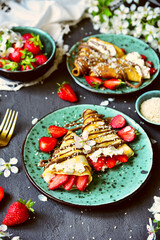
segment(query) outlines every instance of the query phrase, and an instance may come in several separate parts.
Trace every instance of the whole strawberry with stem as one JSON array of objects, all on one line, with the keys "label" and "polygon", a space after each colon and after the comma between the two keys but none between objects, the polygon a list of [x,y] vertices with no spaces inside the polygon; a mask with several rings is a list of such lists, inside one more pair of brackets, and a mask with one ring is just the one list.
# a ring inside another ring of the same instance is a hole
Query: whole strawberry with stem
[{"label": "whole strawberry with stem", "polygon": [[32,52],[34,56],[35,56],[41,53],[41,51],[43,47],[43,45],[40,39],[39,35],[33,35],[33,37],[26,40],[25,44],[24,45],[24,49],[26,49],[31,52]]},{"label": "whole strawberry with stem", "polygon": [[23,201],[20,197],[17,201],[11,204],[3,221],[3,224],[8,226],[12,226],[20,224],[25,222],[29,217],[29,211],[34,212],[34,209],[31,207],[33,206],[35,202],[31,202],[31,199],[26,203],[24,199]]},{"label": "whole strawberry with stem", "polygon": [[63,100],[71,102],[77,102],[77,100],[78,100],[76,95],[73,89],[70,84],[64,81],[62,84],[57,83],[58,87],[59,85],[58,92],[58,96]]}]

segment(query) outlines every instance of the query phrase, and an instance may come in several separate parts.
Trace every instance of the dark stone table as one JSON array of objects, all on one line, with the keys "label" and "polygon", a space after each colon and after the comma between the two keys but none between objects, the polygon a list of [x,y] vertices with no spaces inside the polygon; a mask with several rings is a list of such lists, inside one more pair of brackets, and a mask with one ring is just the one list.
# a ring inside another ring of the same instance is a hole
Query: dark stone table
[{"label": "dark stone table", "polygon": [[[108,107],[117,109],[128,115],[141,125],[150,138],[157,140],[157,143],[153,144],[153,166],[150,177],[143,187],[130,198],[120,203],[113,206],[109,206],[97,208],[83,208],[69,207],[49,199],[47,202],[43,202],[38,199],[39,191],[35,189],[26,176],[22,167],[21,152],[23,143],[27,133],[32,126],[32,121],[35,117],[39,119],[47,114],[60,108],[73,106],[73,103],[66,102],[60,99],[57,94],[57,82],[69,81],[79,97],[79,99],[76,105],[83,104],[95,104],[100,105],[101,102],[113,96],[94,93],[87,91],[76,84],[68,72],[66,66],[65,57],[57,71],[52,74],[43,84],[32,86],[33,87],[24,88],[17,92],[12,92],[0,91],[0,122],[7,108],[18,110],[19,115],[14,135],[9,145],[5,148],[0,148],[0,157],[7,161],[14,156],[19,160],[17,165],[20,173],[12,174],[9,178],[5,178],[2,174],[0,177],[0,185],[5,189],[5,196],[3,200],[0,204],[0,225],[10,204],[20,197],[27,200],[30,198],[36,202],[35,207],[35,215],[24,224],[7,229],[14,235],[18,235],[24,240],[73,240],[90,240],[94,239],[101,240],[125,240],[129,239],[140,240],[146,240],[148,235],[146,228],[148,218],[153,216],[148,210],[153,204],[153,196],[160,196],[160,183],[159,179],[160,173],[160,140],[159,127],[144,122],[140,119],[135,111],[135,100],[143,93],[149,90],[160,89],[159,81],[159,77],[149,86],[137,93],[126,95],[114,96],[115,100],[109,103]],[[76,27],[72,27],[71,32],[68,36],[65,36],[65,42],[71,46],[80,39],[86,36],[91,35],[98,32],[93,30],[91,22],[87,19],[80,22]]]}]

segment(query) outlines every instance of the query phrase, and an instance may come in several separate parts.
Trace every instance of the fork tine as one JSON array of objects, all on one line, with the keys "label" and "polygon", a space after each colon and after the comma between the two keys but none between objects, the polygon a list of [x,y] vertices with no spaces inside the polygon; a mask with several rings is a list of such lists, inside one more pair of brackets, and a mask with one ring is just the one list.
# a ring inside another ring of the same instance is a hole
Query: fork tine
[{"label": "fork tine", "polygon": [[7,109],[4,117],[2,122],[0,126],[0,132],[1,132],[5,123],[9,110],[10,109]]},{"label": "fork tine", "polygon": [[10,110],[6,120],[6,122],[4,126],[2,131],[6,131],[6,129],[7,127],[11,116],[12,110]]},{"label": "fork tine", "polygon": [[15,113],[15,111],[13,111],[12,115],[9,122],[6,130],[4,131],[6,131],[6,135],[7,135],[11,126]]},{"label": "fork tine", "polygon": [[18,116],[18,112],[17,111],[14,119],[12,123],[12,125],[10,129],[8,134],[7,139],[9,141],[14,131],[14,130]]}]

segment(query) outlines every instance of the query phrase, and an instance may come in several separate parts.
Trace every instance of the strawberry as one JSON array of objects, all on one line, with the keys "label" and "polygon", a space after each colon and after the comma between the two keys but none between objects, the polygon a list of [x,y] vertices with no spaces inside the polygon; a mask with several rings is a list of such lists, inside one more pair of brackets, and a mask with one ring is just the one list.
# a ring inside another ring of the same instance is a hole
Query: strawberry
[{"label": "strawberry", "polygon": [[4,195],[4,191],[2,187],[0,187],[0,201],[3,199]]},{"label": "strawberry", "polygon": [[31,38],[33,38],[33,34],[32,36],[30,33],[26,33],[22,35],[23,39],[23,40],[27,40]]},{"label": "strawberry", "polygon": [[111,127],[115,129],[116,128],[121,128],[125,126],[126,122],[125,118],[121,115],[119,114],[117,115],[112,119],[110,123]]},{"label": "strawberry", "polygon": [[136,132],[134,128],[130,126],[127,126],[123,128],[116,133],[120,136],[118,137],[120,137],[126,142],[130,142],[134,140],[135,138]]},{"label": "strawberry", "polygon": [[107,157],[106,160],[106,164],[108,168],[113,168],[115,166],[116,162],[116,158],[114,157]]},{"label": "strawberry", "polygon": [[57,143],[57,139],[50,137],[41,137],[39,140],[39,147],[41,151],[45,152],[49,152],[53,150]]},{"label": "strawberry", "polygon": [[115,156],[116,160],[117,160],[121,162],[127,162],[128,160],[128,159],[127,155],[117,155]]},{"label": "strawberry", "polygon": [[59,87],[58,92],[58,96],[63,100],[71,102],[76,102],[77,100],[76,94],[75,93],[73,89],[68,83],[64,82],[61,84],[58,83]]},{"label": "strawberry", "polygon": [[146,61],[146,66],[151,68],[153,66],[153,62],[149,61]]},{"label": "strawberry", "polygon": [[147,60],[147,57],[146,56],[141,54],[141,58],[145,61]]},{"label": "strawberry", "polygon": [[125,49],[121,48],[121,49],[123,52],[124,54],[126,52]]},{"label": "strawberry", "polygon": [[51,135],[52,137],[57,138],[61,137],[66,134],[68,130],[62,127],[57,126],[53,125],[51,125],[50,127],[49,125],[48,131]]},{"label": "strawberry", "polygon": [[75,183],[76,177],[75,175],[70,175],[66,183],[63,185],[65,190],[67,190],[67,191],[71,189],[74,183]]},{"label": "strawberry", "polygon": [[82,176],[77,176],[76,180],[76,184],[75,182],[77,188],[81,191],[84,191],[87,186],[88,180],[88,175],[84,175]]},{"label": "strawberry", "polygon": [[105,80],[103,84],[104,87],[110,89],[110,90],[114,90],[120,86],[121,85],[125,83],[119,79],[116,79],[112,78],[114,79]]},{"label": "strawberry", "polygon": [[98,162],[95,162],[91,159],[89,159],[89,160],[95,169],[96,171],[100,171],[102,168],[106,160],[106,158],[104,157],[99,157],[97,161]]},{"label": "strawberry", "polygon": [[92,87],[96,89],[98,89],[101,84],[102,86],[103,80],[97,77],[89,76],[85,76],[85,79],[88,84]]},{"label": "strawberry", "polygon": [[35,56],[36,61],[35,62],[36,65],[39,66],[45,63],[48,59],[44,54],[39,55]]},{"label": "strawberry", "polygon": [[9,60],[19,63],[23,54],[24,53],[20,52],[24,50],[21,48],[15,48],[13,52],[9,54]]},{"label": "strawberry", "polygon": [[35,56],[41,53],[41,51],[43,47],[42,43],[39,37],[39,35],[33,35],[32,38],[26,40],[26,41],[24,45],[24,49],[26,49],[31,52],[32,52],[34,56]]},{"label": "strawberry", "polygon": [[9,71],[17,71],[19,67],[18,63],[17,62],[9,61],[11,60],[6,60],[4,65],[3,68]]},{"label": "strawberry", "polygon": [[50,190],[53,190],[58,188],[65,183],[66,183],[69,177],[69,175],[58,174],[54,176],[50,181],[49,186],[48,186]]},{"label": "strawberry", "polygon": [[157,69],[153,68],[150,68],[150,73],[152,76],[155,72],[156,74]]},{"label": "strawberry", "polygon": [[29,218],[29,211],[35,212],[34,211],[32,207],[33,206],[35,202],[31,202],[31,200],[30,200],[26,203],[24,200],[20,199],[15,202],[11,204],[3,221],[3,224],[9,226],[11,226],[23,223]]}]

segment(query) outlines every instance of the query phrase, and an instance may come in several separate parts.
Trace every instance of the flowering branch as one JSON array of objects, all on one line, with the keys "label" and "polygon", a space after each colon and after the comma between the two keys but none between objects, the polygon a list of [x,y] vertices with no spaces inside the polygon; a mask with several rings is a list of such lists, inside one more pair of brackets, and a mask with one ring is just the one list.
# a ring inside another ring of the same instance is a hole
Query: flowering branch
[{"label": "flowering branch", "polygon": [[154,216],[154,218],[153,223],[157,225],[155,227],[153,226],[151,218],[149,220],[149,225],[147,225],[148,234],[149,234],[148,238],[147,240],[157,239],[156,238],[156,233],[160,228],[160,197],[154,196],[154,202],[151,208],[149,209],[148,209]]},{"label": "flowering branch", "polygon": [[[88,6],[89,4],[88,11],[89,15],[93,23],[94,30],[98,30],[102,33],[109,33],[131,35],[137,38],[141,38],[151,45],[154,49],[160,52],[160,7],[151,8],[148,1],[144,6],[138,6],[140,1],[136,0],[129,0],[119,1],[122,5],[117,4],[117,0],[88,0]],[[114,5],[117,6],[114,10],[112,10]],[[130,7],[126,7],[130,4]]]}]

